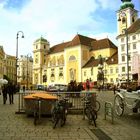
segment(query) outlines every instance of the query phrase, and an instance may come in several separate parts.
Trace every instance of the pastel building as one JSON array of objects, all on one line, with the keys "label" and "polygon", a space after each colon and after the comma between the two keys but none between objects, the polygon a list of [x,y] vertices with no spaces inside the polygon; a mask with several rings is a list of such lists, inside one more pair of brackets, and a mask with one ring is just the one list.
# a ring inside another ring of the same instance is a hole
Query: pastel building
[{"label": "pastel building", "polygon": [[[133,74],[136,74],[136,72],[139,76],[140,77],[138,70],[140,68],[139,64],[139,60],[138,60],[140,52],[140,20],[138,17],[138,12],[135,8],[134,4],[130,1],[132,0],[122,0],[122,4],[117,12],[117,24],[118,34],[117,38],[118,42],[118,60],[119,74],[118,76],[119,80],[123,81],[127,81],[128,77],[130,81],[133,81]],[[128,49],[128,54],[127,52]],[[136,56],[137,58],[134,57]],[[127,65],[128,63],[128,67]]]},{"label": "pastel building", "polygon": [[98,64],[98,57],[101,56],[105,61],[104,60],[103,70],[105,74],[105,81],[109,83],[113,83],[117,81],[118,75],[118,50],[116,46],[107,38],[99,40],[94,39],[89,37],[78,34],[71,39],[73,40],[55,45],[51,47],[49,41],[48,41],[42,37],[36,40],[33,44],[33,84],[36,85],[38,84],[47,85],[51,83],[60,83],[67,84],[72,80],[76,80],[76,82],[83,82],[87,80],[85,79],[90,79],[94,82],[97,82]]}]

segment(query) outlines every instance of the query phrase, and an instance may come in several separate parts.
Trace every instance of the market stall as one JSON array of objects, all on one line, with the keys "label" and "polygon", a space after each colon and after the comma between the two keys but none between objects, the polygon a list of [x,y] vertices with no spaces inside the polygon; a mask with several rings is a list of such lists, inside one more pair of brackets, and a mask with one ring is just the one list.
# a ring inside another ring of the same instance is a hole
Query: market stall
[{"label": "market stall", "polygon": [[49,94],[45,92],[38,92],[36,93],[24,96],[24,106],[26,114],[30,115],[33,114],[34,111],[37,98],[37,97],[41,98],[41,114],[43,115],[47,115],[51,114],[51,110],[52,106],[55,102],[57,100],[57,96],[54,96]]}]

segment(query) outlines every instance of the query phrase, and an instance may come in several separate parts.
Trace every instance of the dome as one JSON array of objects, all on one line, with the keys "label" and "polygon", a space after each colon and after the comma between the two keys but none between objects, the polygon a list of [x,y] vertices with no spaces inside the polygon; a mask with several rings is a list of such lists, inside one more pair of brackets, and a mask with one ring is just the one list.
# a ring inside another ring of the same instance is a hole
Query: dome
[{"label": "dome", "polygon": [[119,10],[124,9],[129,7],[133,9],[134,8],[134,4],[130,1],[132,0],[120,0],[123,2],[120,8],[121,9]]},{"label": "dome", "polygon": [[35,43],[40,41],[41,42],[47,42],[48,44],[48,42],[45,38],[41,37],[34,42]]}]

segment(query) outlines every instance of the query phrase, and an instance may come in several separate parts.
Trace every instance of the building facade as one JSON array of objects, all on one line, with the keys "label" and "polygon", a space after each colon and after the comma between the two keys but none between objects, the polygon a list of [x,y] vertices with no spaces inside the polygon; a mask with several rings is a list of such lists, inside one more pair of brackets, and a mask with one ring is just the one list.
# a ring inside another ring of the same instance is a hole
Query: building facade
[{"label": "building facade", "polygon": [[12,55],[5,54],[4,63],[4,75],[7,76],[8,79],[14,83],[15,83],[16,79],[16,66],[15,68],[16,64],[16,57],[14,56],[10,56]]},{"label": "building facade", "polygon": [[[118,48],[118,59],[119,75],[119,80],[124,81],[130,80],[131,82],[133,79],[133,74],[135,74],[137,67],[133,65],[134,61],[132,60],[137,59],[133,58],[137,55],[137,57],[140,53],[140,20],[138,17],[138,11],[134,9],[134,6],[131,0],[122,0],[122,4],[117,12],[117,24],[118,34],[117,38],[119,47]],[[139,65],[139,63],[136,64]]]},{"label": "building facade", "polygon": [[104,67],[103,71],[106,73],[105,76],[105,81],[109,83],[113,83],[117,81],[118,73],[117,74],[118,70],[118,64],[117,66],[118,61],[117,48],[108,38],[100,40],[98,40],[81,35],[77,34],[71,41],[66,42],[50,47],[50,46],[49,42],[45,39],[41,37],[41,38],[36,40],[33,45],[33,84],[35,85],[39,84],[43,85],[47,85],[54,82],[57,83],[68,84],[71,80],[75,80],[77,82],[83,82],[87,80],[85,79],[90,79],[95,82],[97,82],[98,64],[98,57],[100,56],[105,60],[103,65]]},{"label": "building facade", "polygon": [[7,79],[14,83],[15,83],[16,79],[16,66],[15,68],[16,64],[16,57],[14,56],[9,55],[4,52],[3,46],[0,46],[0,78],[4,78],[7,77]]},{"label": "building facade", "polygon": [[31,87],[32,85],[32,74],[33,64],[33,60],[32,56],[27,55],[25,56],[21,55],[19,59],[18,60],[17,76],[17,81],[20,85],[21,86],[25,86],[26,88],[27,89]]},{"label": "building facade", "polygon": [[5,53],[3,49],[3,46],[0,46],[0,79],[3,78],[4,72],[4,63]]}]

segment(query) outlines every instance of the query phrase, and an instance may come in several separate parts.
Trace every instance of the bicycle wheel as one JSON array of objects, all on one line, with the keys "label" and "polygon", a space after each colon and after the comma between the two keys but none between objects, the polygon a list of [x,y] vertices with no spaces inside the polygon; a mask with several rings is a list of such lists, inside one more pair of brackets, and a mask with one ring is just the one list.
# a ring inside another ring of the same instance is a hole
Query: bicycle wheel
[{"label": "bicycle wheel", "polygon": [[61,115],[61,121],[60,124],[61,122],[61,127],[65,125],[66,119],[66,114],[64,113],[62,114]]},{"label": "bicycle wheel", "polygon": [[85,114],[89,121],[89,125],[92,121],[92,115],[89,108],[87,108],[89,107],[85,108],[84,112],[85,110]]},{"label": "bicycle wheel", "polygon": [[92,121],[94,122],[95,128],[96,126],[97,113],[96,110],[92,110],[91,112],[92,116]]},{"label": "bicycle wheel", "polygon": [[97,117],[97,111],[93,109],[92,109],[91,113],[93,117],[91,118],[94,118],[96,121]]},{"label": "bicycle wheel", "polygon": [[115,95],[114,103],[114,107],[116,115],[121,116],[123,115],[124,109],[124,105],[123,100],[118,94],[116,97]]},{"label": "bicycle wheel", "polygon": [[97,113],[100,109],[100,102],[96,100],[96,106],[95,109]]}]

